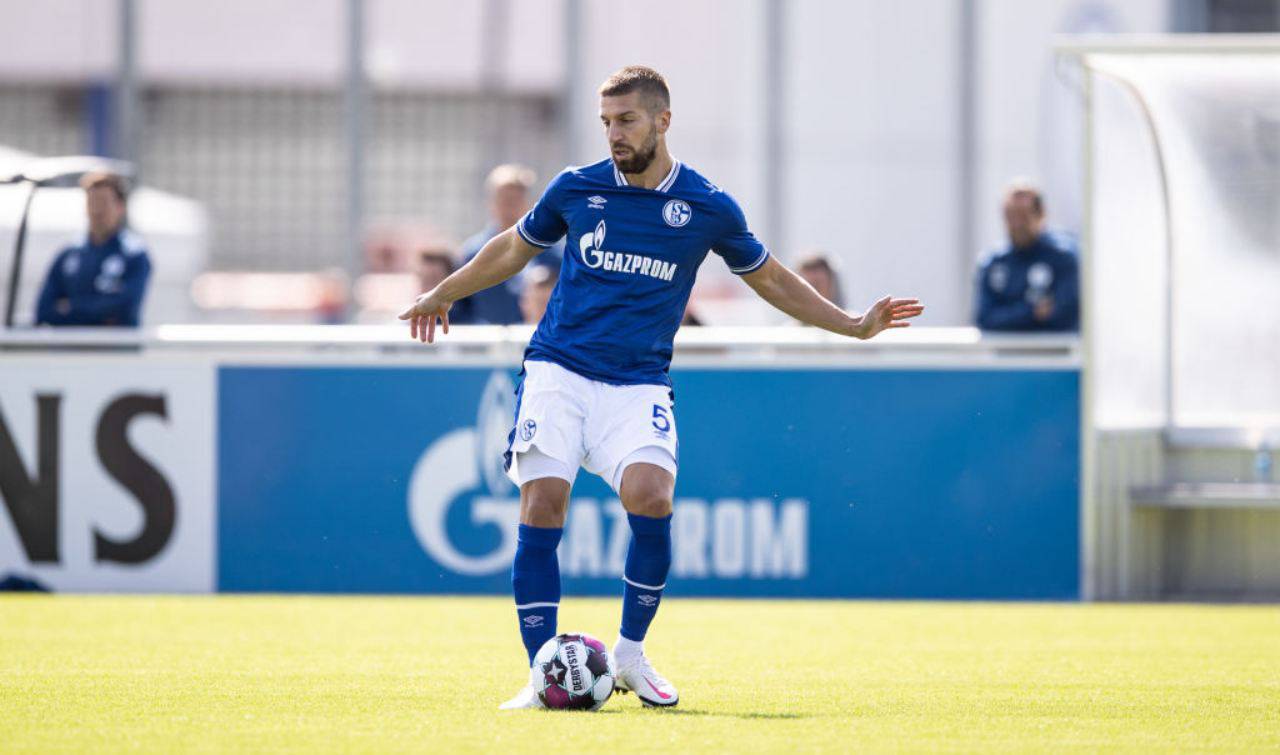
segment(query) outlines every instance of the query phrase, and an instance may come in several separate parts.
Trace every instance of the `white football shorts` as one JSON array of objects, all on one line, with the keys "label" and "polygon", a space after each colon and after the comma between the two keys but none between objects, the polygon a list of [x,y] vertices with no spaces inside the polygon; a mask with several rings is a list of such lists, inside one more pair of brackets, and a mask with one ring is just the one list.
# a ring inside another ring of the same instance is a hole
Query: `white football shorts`
[{"label": "white football shorts", "polygon": [[572,484],[579,466],[601,477],[618,493],[624,469],[634,462],[652,463],[676,475],[678,443],[671,388],[660,385],[614,385],[590,380],[551,362],[527,361],[516,409],[516,422],[511,434],[507,474],[517,486],[542,477],[558,477]]}]

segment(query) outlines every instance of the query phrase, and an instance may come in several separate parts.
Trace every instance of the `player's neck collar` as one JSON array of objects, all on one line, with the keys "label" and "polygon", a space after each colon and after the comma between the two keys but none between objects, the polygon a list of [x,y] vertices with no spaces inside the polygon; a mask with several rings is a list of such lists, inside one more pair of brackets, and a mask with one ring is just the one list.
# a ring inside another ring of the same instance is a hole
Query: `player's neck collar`
[{"label": "player's neck collar", "polygon": [[[672,157],[672,166],[666,177],[652,190],[662,193],[668,191],[674,184],[678,176],[681,169],[681,162]],[[617,186],[630,186],[625,177],[614,162],[611,161]]]},{"label": "player's neck collar", "polygon": [[123,223],[113,230],[110,234],[106,235],[100,243],[95,242],[91,232],[86,231],[84,237],[83,246],[90,247],[103,248],[117,240],[125,229]]}]

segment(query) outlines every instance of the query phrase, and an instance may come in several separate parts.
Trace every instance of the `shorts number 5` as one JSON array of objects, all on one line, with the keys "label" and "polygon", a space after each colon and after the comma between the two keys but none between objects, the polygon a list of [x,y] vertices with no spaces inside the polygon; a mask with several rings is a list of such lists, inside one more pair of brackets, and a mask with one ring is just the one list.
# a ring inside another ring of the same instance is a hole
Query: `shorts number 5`
[{"label": "shorts number 5", "polygon": [[653,404],[653,419],[652,424],[659,432],[669,432],[671,428],[671,423],[667,408],[659,404]]}]

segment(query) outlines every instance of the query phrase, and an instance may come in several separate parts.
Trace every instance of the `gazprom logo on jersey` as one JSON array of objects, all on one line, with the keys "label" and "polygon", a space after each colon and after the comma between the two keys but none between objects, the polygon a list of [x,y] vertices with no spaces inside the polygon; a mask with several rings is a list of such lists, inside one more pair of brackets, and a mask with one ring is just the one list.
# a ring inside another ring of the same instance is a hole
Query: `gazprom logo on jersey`
[{"label": "gazprom logo on jersey", "polygon": [[[409,478],[408,513],[415,536],[427,554],[440,565],[462,576],[481,577],[508,571],[514,555],[520,496],[503,472],[502,455],[514,410],[512,381],[505,371],[494,371],[482,393],[475,426],[455,429],[437,438],[421,454]],[[809,503],[799,497],[785,500],[681,497],[674,503],[672,572],[674,577],[719,579],[801,579],[809,575]],[[561,573],[566,577],[607,578],[621,577],[630,535],[625,512],[617,499],[573,498],[559,552]],[[461,547],[466,534],[457,529],[453,507],[470,505],[471,528],[496,527],[502,536],[489,552],[477,554]]]},{"label": "gazprom logo on jersey", "polygon": [[605,221],[601,220],[592,233],[582,234],[579,244],[582,262],[591,268],[652,277],[665,281],[672,281],[678,265],[644,255],[621,252],[605,251],[603,247],[607,231]]}]

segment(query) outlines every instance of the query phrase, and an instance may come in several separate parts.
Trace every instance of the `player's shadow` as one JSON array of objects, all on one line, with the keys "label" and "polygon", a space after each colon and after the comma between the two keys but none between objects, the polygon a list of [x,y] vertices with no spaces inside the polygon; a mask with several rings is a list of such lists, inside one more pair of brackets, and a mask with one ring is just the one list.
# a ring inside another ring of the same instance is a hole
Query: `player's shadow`
[{"label": "player's shadow", "polygon": [[733,712],[705,710],[693,708],[667,708],[654,710],[657,715],[670,715],[704,717],[715,717],[734,718],[746,720],[758,719],[763,720],[780,720],[813,718],[810,714],[787,712]]}]

